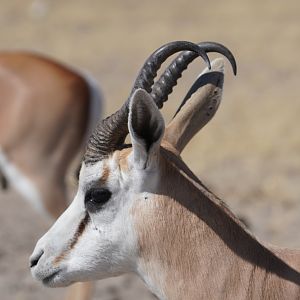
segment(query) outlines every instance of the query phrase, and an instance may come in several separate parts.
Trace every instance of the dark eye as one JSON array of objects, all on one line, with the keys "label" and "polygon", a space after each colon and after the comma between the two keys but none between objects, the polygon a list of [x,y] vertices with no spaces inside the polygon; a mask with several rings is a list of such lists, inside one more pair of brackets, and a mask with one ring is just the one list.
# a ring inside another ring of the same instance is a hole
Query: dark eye
[{"label": "dark eye", "polygon": [[86,193],[85,200],[85,205],[86,209],[90,212],[95,212],[103,207],[104,204],[109,200],[111,196],[111,192],[107,189],[101,188],[95,188],[90,190]]}]

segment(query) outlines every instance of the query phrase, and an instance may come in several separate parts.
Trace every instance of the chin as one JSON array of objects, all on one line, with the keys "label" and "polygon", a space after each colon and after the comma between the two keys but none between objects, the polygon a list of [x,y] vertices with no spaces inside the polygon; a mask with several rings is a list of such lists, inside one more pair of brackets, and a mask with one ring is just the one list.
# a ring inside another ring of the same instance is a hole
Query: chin
[{"label": "chin", "polygon": [[[85,272],[81,269],[71,270],[65,267],[61,268],[57,268],[53,269],[53,268],[45,270],[38,269],[32,270],[32,275],[36,280],[40,282],[46,287],[51,288],[66,287],[74,283],[95,280],[94,273],[89,270]],[[107,278],[107,276],[100,276],[96,280]]]},{"label": "chin", "polygon": [[48,271],[34,270],[32,271],[32,275],[36,280],[40,282],[46,287],[65,287],[73,283],[74,282],[67,277],[69,276],[65,276],[64,271],[60,269],[57,269],[53,271],[47,270]]},{"label": "chin", "polygon": [[46,287],[54,288],[61,287],[66,287],[75,282],[65,278],[60,273],[60,272],[57,273],[55,275],[55,273],[41,280],[43,285]]}]

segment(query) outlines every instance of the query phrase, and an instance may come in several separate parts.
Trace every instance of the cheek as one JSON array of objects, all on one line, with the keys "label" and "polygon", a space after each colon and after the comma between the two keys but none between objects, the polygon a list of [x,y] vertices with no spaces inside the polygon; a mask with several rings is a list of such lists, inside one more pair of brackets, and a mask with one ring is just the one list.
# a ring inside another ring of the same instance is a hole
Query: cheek
[{"label": "cheek", "polygon": [[98,233],[94,228],[91,221],[83,233],[81,237],[77,242],[70,253],[68,261],[68,265],[73,269],[84,269],[90,265],[93,265],[97,257],[97,254],[99,254],[99,244],[101,244],[101,240]]},{"label": "cheek", "polygon": [[101,279],[119,274],[121,265],[123,265],[121,258],[120,251],[119,247],[120,243],[113,243],[111,234],[110,236],[107,230],[101,232],[94,229],[90,226],[89,230],[87,230],[85,235],[76,246],[70,256],[68,263],[68,270],[69,276],[75,276],[76,281],[93,279],[91,280]]}]

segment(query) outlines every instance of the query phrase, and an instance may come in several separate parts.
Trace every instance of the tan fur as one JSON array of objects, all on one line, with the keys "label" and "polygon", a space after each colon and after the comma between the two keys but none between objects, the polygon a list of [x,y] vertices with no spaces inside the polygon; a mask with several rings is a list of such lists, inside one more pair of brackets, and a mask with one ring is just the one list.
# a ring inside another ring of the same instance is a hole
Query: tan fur
[{"label": "tan fur", "polygon": [[0,108],[0,145],[10,161],[14,163],[38,188],[47,210],[55,218],[64,211],[67,205],[67,198],[64,181],[70,164],[80,150],[87,126],[89,103],[89,91],[86,81],[79,75],[56,62],[39,55],[23,52],[2,52],[0,56],[0,91],[1,95]]},{"label": "tan fur", "polygon": [[[0,58],[0,145],[10,161],[14,163],[35,185],[41,194],[44,206],[51,216],[56,219],[68,206],[65,179],[72,161],[82,150],[82,144],[88,127],[90,98],[89,88],[85,79],[65,66],[43,56],[27,52],[1,52]],[[77,295],[84,295],[75,299],[87,300],[91,297],[90,293],[91,289],[90,284],[74,286]]]},{"label": "tan fur", "polygon": [[130,154],[132,149],[130,148],[126,148],[121,151],[117,151],[116,154],[116,160],[118,161],[119,167],[122,172],[127,172],[129,171],[128,158],[129,154]]},{"label": "tan fur", "polygon": [[107,165],[104,165],[103,168],[102,175],[100,179],[99,180],[101,185],[105,185],[106,182],[109,176],[110,172],[110,171]]},{"label": "tan fur", "polygon": [[162,149],[159,165],[160,184],[155,191],[146,191],[153,193],[153,197],[149,198],[146,202],[138,199],[132,213],[139,242],[139,267],[152,284],[160,291],[161,295],[167,299],[300,299],[300,251],[294,251],[288,260],[284,261],[287,251],[282,250],[276,251],[267,248],[258,242],[228,210],[223,203],[194,178],[190,171],[178,157],[166,149]]}]

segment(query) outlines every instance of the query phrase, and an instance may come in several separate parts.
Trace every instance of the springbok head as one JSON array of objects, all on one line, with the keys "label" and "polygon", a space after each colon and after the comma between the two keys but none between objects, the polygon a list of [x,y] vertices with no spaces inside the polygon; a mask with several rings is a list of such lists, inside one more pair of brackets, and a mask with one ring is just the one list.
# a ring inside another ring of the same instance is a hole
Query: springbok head
[{"label": "springbok head", "polygon": [[[142,254],[137,224],[143,220],[154,218],[152,208],[156,207],[157,195],[166,201],[171,201],[167,191],[164,186],[168,184],[168,165],[173,164],[174,157],[181,162],[179,154],[195,133],[209,121],[217,109],[220,101],[223,82],[223,63],[220,59],[213,62],[211,70],[206,70],[197,80],[170,124],[165,130],[164,120],[159,110],[167,99],[178,79],[191,61],[200,55],[210,65],[206,52],[220,52],[228,58],[236,72],[235,60],[229,50],[220,44],[209,42],[195,44],[188,42],[172,42],[161,47],[148,58],[138,75],[129,98],[117,112],[100,122],[89,140],[82,164],[77,195],[69,207],[43,237],[39,240],[31,257],[31,268],[33,276],[49,287],[65,286],[77,281],[95,280],[118,275],[127,272],[140,273],[138,259]],[[170,65],[157,82],[153,85],[157,70],[168,57],[179,51],[183,51]],[[123,144],[129,132],[132,145]],[[152,229],[146,227],[146,231]]]}]

